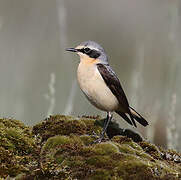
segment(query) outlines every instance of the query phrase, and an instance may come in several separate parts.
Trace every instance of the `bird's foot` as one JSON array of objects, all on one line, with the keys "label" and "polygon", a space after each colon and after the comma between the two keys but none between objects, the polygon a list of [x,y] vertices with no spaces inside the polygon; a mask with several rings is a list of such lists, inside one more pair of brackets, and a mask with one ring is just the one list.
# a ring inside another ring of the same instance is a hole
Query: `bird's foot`
[{"label": "bird's foot", "polygon": [[93,131],[91,135],[91,137],[95,138],[99,137],[99,135]]},{"label": "bird's foot", "polygon": [[93,141],[92,145],[93,144],[101,143],[103,138],[99,138],[94,141]]},{"label": "bird's foot", "polygon": [[98,139],[97,139],[90,144],[92,144],[101,143],[104,137],[105,136],[101,134]]}]

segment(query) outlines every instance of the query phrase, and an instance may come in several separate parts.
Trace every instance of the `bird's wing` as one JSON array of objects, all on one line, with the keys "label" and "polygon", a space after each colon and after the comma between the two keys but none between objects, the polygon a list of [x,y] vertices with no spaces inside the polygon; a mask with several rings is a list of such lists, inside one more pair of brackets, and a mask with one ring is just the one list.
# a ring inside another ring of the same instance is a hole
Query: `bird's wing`
[{"label": "bird's wing", "polygon": [[119,80],[114,72],[109,65],[105,65],[100,63],[96,65],[98,66],[97,67],[100,73],[106,84],[114,95],[115,95],[118,100],[119,103],[122,110],[126,113],[130,113],[129,105],[128,101],[119,81]]}]

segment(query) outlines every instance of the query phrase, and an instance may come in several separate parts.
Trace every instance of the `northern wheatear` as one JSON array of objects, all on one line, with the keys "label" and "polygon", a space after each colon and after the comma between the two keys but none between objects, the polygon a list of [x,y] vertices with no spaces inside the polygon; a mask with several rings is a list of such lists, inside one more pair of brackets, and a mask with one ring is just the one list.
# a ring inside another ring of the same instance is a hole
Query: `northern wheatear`
[{"label": "northern wheatear", "polygon": [[75,52],[80,56],[80,62],[77,71],[77,78],[81,89],[87,98],[94,106],[103,111],[107,111],[107,117],[104,123],[104,126],[99,139],[96,141],[100,143],[103,138],[109,123],[112,118],[111,112],[116,112],[125,120],[131,125],[136,126],[135,120],[144,126],[148,126],[148,122],[138,113],[131,107],[129,105],[128,101],[124,92],[122,88],[119,80],[116,75],[112,69],[109,65],[107,56],[103,48],[97,43],[93,41],[87,41],[82,43],[74,48],[69,48],[65,50]]}]

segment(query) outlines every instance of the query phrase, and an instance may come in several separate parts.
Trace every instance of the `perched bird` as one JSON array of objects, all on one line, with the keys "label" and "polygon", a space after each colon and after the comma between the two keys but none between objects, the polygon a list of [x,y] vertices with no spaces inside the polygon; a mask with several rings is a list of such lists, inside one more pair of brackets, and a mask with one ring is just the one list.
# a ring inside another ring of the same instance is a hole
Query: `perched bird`
[{"label": "perched bird", "polygon": [[99,109],[107,112],[107,117],[104,123],[103,129],[101,133],[100,138],[96,141],[100,143],[103,138],[109,123],[112,118],[112,112],[116,112],[118,114],[126,121],[131,125],[136,126],[135,120],[144,126],[148,126],[148,122],[138,113],[131,107],[129,105],[128,101],[120,83],[120,82],[115,73],[110,66],[108,62],[108,58],[103,48],[97,43],[93,41],[87,41],[82,43],[74,48],[67,48],[66,51],[74,52],[78,54],[80,58],[80,62],[78,66],[77,72],[77,76],[78,82],[82,91],[90,102],[92,104]]}]

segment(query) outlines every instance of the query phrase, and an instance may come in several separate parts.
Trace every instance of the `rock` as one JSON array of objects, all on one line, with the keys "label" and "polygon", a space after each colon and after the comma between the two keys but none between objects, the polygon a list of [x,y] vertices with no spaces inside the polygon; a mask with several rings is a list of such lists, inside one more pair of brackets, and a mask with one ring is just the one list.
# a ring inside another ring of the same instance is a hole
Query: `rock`
[{"label": "rock", "polygon": [[13,177],[21,173],[25,173],[30,171],[30,167],[36,166],[37,161],[36,160],[36,156],[38,155],[37,150],[37,148],[35,140],[36,140],[33,136],[31,132],[31,128],[27,127],[22,123],[19,121],[10,119],[2,118],[4,119],[0,119],[0,178],[4,178],[8,176],[12,176]]},{"label": "rock", "polygon": [[[9,178],[14,177],[17,179],[101,179],[146,180],[172,180],[181,179],[181,154],[176,152],[173,150],[163,150],[163,149],[145,141],[136,133],[121,129],[116,124],[111,123],[106,134],[113,139],[109,140],[107,136],[101,144],[91,144],[97,138],[96,134],[100,134],[102,128],[103,120],[99,117],[83,117],[77,118],[69,116],[57,115],[48,118],[31,128],[24,125],[19,121],[8,119],[0,119],[0,178]],[[126,131],[128,133],[121,134]]]}]

